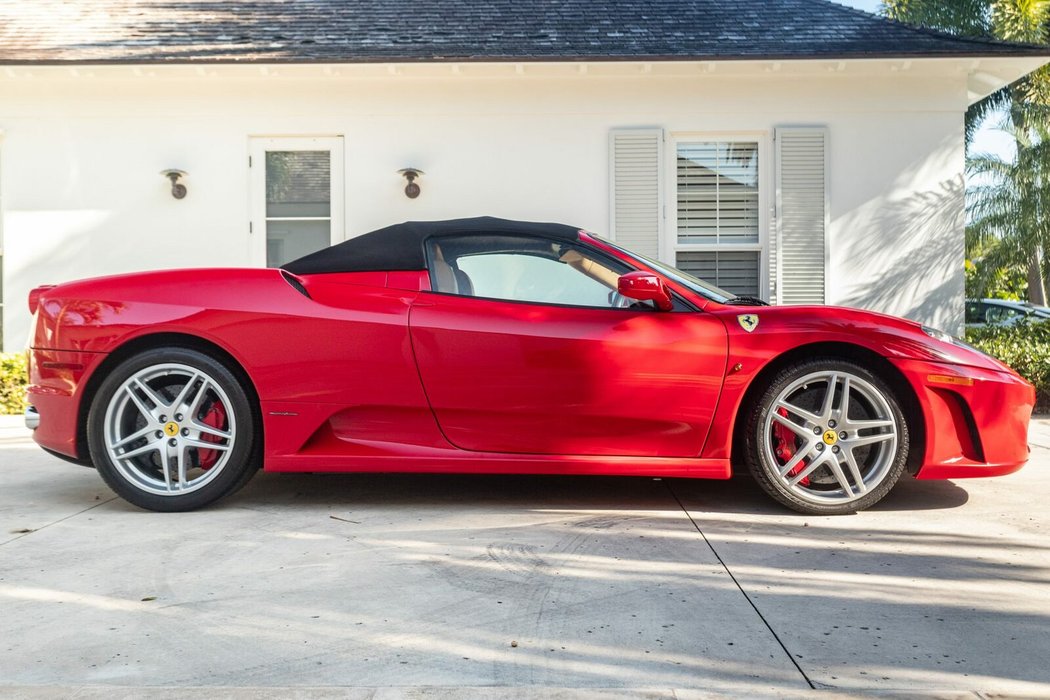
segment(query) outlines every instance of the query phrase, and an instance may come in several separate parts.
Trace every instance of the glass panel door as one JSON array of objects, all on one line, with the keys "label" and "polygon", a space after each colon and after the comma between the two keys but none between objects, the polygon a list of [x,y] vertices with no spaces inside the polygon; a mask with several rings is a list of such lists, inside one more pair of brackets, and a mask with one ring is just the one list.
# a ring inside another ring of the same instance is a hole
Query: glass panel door
[{"label": "glass panel door", "polygon": [[331,240],[331,160],[329,151],[267,151],[265,159],[266,195],[266,265],[276,267],[329,245]]},{"label": "glass panel door", "polygon": [[288,262],[343,240],[341,169],[342,142],[340,138],[283,138],[279,139],[253,139],[251,159],[253,190],[253,213],[251,229],[255,261],[270,267],[278,267]]}]

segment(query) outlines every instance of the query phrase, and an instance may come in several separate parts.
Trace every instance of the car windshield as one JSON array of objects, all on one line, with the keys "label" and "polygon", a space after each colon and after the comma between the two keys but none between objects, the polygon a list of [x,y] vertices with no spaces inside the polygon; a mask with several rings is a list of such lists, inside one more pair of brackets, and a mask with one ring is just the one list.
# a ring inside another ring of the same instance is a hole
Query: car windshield
[{"label": "car windshield", "polygon": [[618,251],[629,258],[657,270],[669,278],[706,298],[719,303],[725,303],[737,296],[678,269],[622,247],[598,235],[588,232],[588,235],[600,241],[604,244]]}]

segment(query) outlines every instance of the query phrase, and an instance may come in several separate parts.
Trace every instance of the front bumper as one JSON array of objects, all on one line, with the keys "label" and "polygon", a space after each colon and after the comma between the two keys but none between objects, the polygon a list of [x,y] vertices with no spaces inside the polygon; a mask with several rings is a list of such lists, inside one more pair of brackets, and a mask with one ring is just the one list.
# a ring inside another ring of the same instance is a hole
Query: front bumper
[{"label": "front bumper", "polygon": [[994,476],[1013,473],[1029,460],[1028,427],[1035,400],[1035,387],[1016,374],[970,367],[913,360],[893,360],[894,364],[907,378],[917,393],[925,424],[925,449],[917,477],[921,479],[946,479]]}]

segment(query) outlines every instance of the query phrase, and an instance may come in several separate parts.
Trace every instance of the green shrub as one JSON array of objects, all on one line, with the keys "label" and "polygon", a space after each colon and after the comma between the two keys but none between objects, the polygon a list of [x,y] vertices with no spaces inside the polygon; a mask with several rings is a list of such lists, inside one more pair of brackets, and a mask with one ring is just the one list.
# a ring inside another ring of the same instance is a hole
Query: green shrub
[{"label": "green shrub", "polygon": [[1008,364],[1020,374],[1035,385],[1037,392],[1036,405],[1039,412],[1050,410],[1050,321],[1033,323],[1021,323],[1011,326],[990,326],[966,330],[966,341],[976,348]]},{"label": "green shrub", "polygon": [[24,353],[11,353],[9,354],[0,354],[0,414],[21,414],[26,407],[25,392],[28,381],[28,375],[26,363],[26,357]]}]

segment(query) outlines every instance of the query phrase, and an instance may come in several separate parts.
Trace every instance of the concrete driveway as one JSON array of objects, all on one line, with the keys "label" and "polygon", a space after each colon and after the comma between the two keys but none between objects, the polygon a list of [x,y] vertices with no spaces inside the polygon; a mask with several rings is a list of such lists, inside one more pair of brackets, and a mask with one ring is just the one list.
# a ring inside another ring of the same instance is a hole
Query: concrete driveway
[{"label": "concrete driveway", "polygon": [[147,686],[173,687],[172,698],[192,687],[248,697],[282,697],[293,686],[299,695],[503,697],[592,695],[599,688],[614,697],[647,688],[652,696],[688,696],[690,689],[736,694],[804,693],[815,687],[848,691],[1005,691],[1050,695],[1050,422],[1033,427],[1033,463],[1010,478],[952,482],[905,482],[877,508],[856,516],[829,518],[794,515],[771,504],[749,481],[699,482],[629,478],[413,476],[391,475],[307,476],[260,475],[239,495],[205,511],[186,514],[148,514],[115,499],[94,472],[48,457],[13,426],[0,430],[0,693],[31,697],[70,692],[97,698],[141,695]]}]

